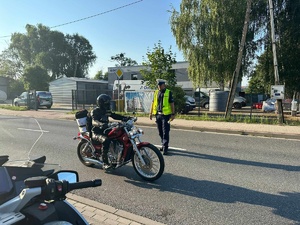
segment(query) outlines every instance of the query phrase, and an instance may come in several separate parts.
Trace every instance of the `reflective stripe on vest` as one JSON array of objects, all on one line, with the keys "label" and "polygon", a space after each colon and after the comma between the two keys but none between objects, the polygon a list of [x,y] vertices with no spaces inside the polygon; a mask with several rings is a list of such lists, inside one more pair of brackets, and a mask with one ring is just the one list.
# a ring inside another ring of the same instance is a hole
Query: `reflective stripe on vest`
[{"label": "reflective stripe on vest", "polygon": [[[172,114],[171,104],[169,102],[169,98],[170,90],[168,89],[167,88],[164,94],[163,99],[162,112],[164,115],[168,115]],[[154,93],[153,106],[152,110],[152,114],[157,114],[158,108],[158,96],[159,90],[156,90]]]}]

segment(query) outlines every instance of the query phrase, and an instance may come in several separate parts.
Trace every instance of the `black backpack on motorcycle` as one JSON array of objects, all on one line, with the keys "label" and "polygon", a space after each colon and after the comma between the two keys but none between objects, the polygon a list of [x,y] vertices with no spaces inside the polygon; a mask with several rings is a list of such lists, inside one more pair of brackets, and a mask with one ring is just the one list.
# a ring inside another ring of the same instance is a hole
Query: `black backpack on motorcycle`
[{"label": "black backpack on motorcycle", "polygon": [[93,127],[92,122],[91,112],[88,112],[87,115],[86,128],[89,133],[91,133]]},{"label": "black backpack on motorcycle", "polygon": [[75,116],[76,120],[79,127],[80,132],[88,132],[90,133],[92,129],[92,118],[90,112],[87,111],[89,110],[84,109],[79,111],[75,113]]}]

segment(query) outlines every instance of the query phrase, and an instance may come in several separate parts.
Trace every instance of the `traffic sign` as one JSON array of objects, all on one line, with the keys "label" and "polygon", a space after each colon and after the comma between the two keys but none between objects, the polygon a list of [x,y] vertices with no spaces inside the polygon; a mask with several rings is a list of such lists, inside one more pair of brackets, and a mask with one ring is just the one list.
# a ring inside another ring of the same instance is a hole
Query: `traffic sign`
[{"label": "traffic sign", "polygon": [[119,78],[123,75],[123,71],[120,69],[119,68],[116,72],[116,74],[118,77]]}]

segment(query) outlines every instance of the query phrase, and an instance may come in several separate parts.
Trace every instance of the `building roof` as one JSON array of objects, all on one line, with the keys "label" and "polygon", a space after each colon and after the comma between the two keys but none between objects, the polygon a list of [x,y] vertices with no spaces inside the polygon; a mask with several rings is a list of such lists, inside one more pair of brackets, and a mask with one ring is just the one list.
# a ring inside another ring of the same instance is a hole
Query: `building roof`
[{"label": "building roof", "polygon": [[50,83],[55,83],[63,80],[67,80],[77,82],[82,82],[97,83],[101,83],[106,84],[109,82],[105,80],[97,80],[86,78],[70,77],[63,77],[59,78],[49,83],[52,84]]}]

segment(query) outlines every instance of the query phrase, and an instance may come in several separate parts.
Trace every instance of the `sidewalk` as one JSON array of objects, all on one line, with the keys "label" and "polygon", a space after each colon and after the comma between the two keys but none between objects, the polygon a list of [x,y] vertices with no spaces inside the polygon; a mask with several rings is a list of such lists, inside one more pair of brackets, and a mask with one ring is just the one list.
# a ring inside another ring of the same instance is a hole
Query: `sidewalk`
[{"label": "sidewalk", "polygon": [[[274,125],[252,124],[224,122],[202,121],[197,121],[178,119],[171,122],[171,129],[176,129],[193,130],[205,132],[210,132],[225,133],[257,136],[274,137],[300,140],[300,126]],[[78,211],[82,213],[89,223],[93,225],[137,225],[161,225],[163,224],[122,210],[117,209],[73,194],[67,194],[67,200],[76,207]],[[65,119],[74,120],[74,114],[66,114],[71,110],[57,110],[53,109],[49,110],[43,109],[37,111],[33,110],[23,111],[14,111],[2,109],[0,107],[0,115],[5,115],[26,117],[54,119]],[[136,123],[137,126],[156,126],[155,121],[145,117],[139,117]]]},{"label": "sidewalk", "polygon": [[85,218],[91,225],[164,225],[164,224],[151,220],[147,218],[143,217],[121,210],[116,209],[113,207],[79,196],[69,193],[67,195],[67,199]]}]

